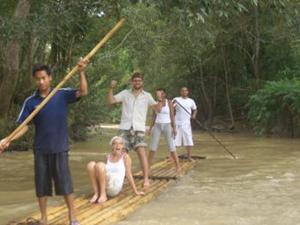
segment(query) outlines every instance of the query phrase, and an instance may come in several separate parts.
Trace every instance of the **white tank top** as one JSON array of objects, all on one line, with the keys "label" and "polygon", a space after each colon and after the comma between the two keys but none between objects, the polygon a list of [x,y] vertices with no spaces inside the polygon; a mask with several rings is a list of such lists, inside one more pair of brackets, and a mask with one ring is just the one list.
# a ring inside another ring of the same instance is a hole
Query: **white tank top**
[{"label": "white tank top", "polygon": [[165,107],[164,105],[159,113],[156,113],[156,118],[155,123],[171,123],[170,114],[169,102],[166,98],[166,102]]},{"label": "white tank top", "polygon": [[108,155],[107,159],[106,168],[106,172],[111,174],[115,174],[123,183],[124,180],[126,171],[125,166],[124,160],[124,156],[123,154],[119,161],[115,162],[111,162],[110,159],[110,155]]}]

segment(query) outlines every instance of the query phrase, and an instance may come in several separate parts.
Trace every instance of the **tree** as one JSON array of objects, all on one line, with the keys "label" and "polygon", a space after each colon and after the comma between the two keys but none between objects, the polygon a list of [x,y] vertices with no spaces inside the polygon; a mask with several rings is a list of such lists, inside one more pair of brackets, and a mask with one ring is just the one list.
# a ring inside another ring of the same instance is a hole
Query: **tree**
[{"label": "tree", "polygon": [[[24,30],[22,30],[11,37],[7,42],[6,46],[4,47],[3,58],[3,62],[1,74],[0,93],[0,117],[5,116],[8,112],[10,108],[11,100],[13,98],[14,92],[19,74],[19,65],[20,61],[21,41],[24,35]],[[30,8],[32,3],[31,0],[20,0],[17,5],[14,13],[12,18],[16,23],[20,23],[25,20],[29,13]]]}]

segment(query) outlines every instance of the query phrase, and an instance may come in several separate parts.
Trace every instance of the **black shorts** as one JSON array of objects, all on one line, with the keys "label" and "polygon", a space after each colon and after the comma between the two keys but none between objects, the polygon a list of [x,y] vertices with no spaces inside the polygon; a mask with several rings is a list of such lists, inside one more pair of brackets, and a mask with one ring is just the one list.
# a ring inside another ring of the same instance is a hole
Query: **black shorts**
[{"label": "black shorts", "polygon": [[35,152],[34,155],[35,180],[36,194],[37,197],[52,196],[52,182],[54,182],[55,191],[56,195],[67,195],[73,193],[73,188],[71,176],[69,168],[68,152],[64,152],[56,153],[46,154]]}]

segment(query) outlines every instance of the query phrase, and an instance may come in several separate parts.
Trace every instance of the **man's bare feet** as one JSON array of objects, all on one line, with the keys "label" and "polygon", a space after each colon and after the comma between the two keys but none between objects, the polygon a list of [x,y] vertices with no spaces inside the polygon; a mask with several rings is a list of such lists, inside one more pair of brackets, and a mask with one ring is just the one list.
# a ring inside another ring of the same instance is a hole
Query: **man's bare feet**
[{"label": "man's bare feet", "polygon": [[150,187],[150,183],[149,179],[146,179],[145,181],[144,179],[143,188],[146,189]]},{"label": "man's bare feet", "polygon": [[188,158],[188,161],[193,162],[195,161],[190,155]]},{"label": "man's bare feet", "polygon": [[92,198],[90,199],[90,203],[95,203],[96,202],[98,198],[98,194],[94,194]]},{"label": "man's bare feet", "polygon": [[169,155],[167,159],[168,162],[173,162],[173,158]]},{"label": "man's bare feet", "polygon": [[180,166],[178,167],[176,167],[176,174],[177,176],[181,176],[182,170]]},{"label": "man's bare feet", "polygon": [[44,219],[37,220],[33,218],[29,217],[31,218],[27,218],[26,220],[26,224],[39,225],[47,225],[47,220],[42,220]]},{"label": "man's bare feet", "polygon": [[108,200],[107,197],[108,196],[100,196],[100,197],[97,201],[97,203],[101,204],[102,203],[106,202]]},{"label": "man's bare feet", "polygon": [[47,224],[47,219],[41,218],[39,222],[39,225],[47,225],[48,223]]}]

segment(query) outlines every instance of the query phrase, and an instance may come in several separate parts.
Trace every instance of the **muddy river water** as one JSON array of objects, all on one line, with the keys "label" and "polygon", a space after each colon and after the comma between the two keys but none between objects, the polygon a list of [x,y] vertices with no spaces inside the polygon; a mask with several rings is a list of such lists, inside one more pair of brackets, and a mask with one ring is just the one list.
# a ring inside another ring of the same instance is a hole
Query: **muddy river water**
[{"label": "muddy river water", "polygon": [[[117,223],[121,225],[141,224],[154,225],[169,225],[195,224],[204,225],[295,225],[300,224],[300,140],[272,138],[262,138],[237,134],[216,134],[219,139],[239,158],[235,160],[231,159],[207,133],[195,133],[195,146],[194,151],[195,155],[207,156],[206,160],[201,160],[195,168],[171,186],[152,202],[143,206],[125,220]],[[9,221],[25,216],[37,210],[37,205],[35,199],[33,179],[33,157],[31,152],[14,152],[0,155],[0,225],[5,224]],[[105,153],[110,151],[107,140],[116,132],[111,130],[106,130],[103,134],[90,139],[86,142],[73,144],[70,156],[71,168],[76,194],[88,193],[90,189],[85,169],[86,163],[91,160],[104,160]],[[163,159],[167,155],[166,145],[162,140],[156,160]],[[60,198],[55,197],[50,199],[49,204],[54,205],[62,202]],[[134,152],[132,153],[135,169],[139,169]],[[178,150],[183,153],[183,149]]]}]

